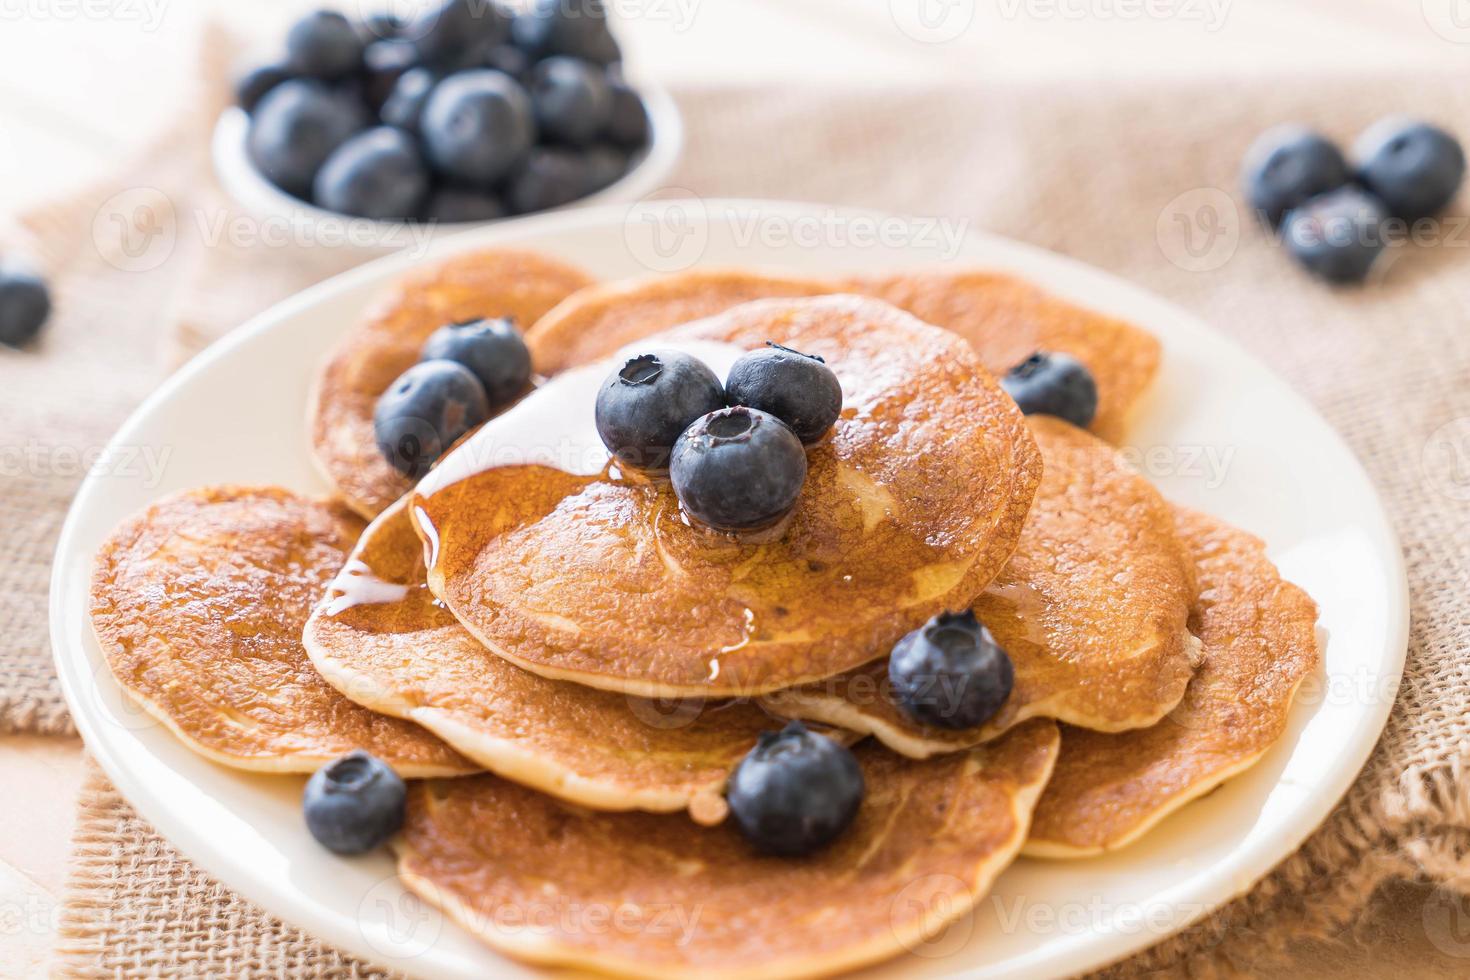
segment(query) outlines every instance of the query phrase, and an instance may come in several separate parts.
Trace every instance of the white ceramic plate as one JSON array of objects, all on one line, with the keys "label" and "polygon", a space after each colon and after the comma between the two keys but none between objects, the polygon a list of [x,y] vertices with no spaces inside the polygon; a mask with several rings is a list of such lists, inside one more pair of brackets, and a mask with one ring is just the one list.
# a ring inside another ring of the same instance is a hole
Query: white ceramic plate
[{"label": "white ceramic plate", "polygon": [[[436,243],[426,262],[471,247],[511,244],[545,250],[612,278],[702,264],[772,265],[793,271],[883,270],[950,259],[1015,270],[1061,294],[1134,321],[1163,338],[1164,371],[1133,432],[1138,462],[1173,500],[1213,512],[1264,537],[1285,573],[1316,597],[1329,636],[1324,677],[1305,685],[1286,736],[1256,768],[1172,817],[1137,845],[1111,857],[1077,862],[1018,861],[974,914],[933,943],[872,973],[1033,978],[1082,972],[1150,944],[1245,890],[1317,827],[1357,774],[1384,724],[1402,668],[1407,630],[1407,591],[1399,549],[1372,486],[1347,448],[1309,406],[1258,363],[1184,311],[1112,277],[1035,248],[973,234],[946,242],[941,225],[816,206],[753,202],[680,201],[572,212],[512,222]],[[341,860],[314,846],[298,815],[302,779],[243,774],[199,759],[122,698],[90,633],[86,598],[93,552],[116,522],[167,492],[212,482],[274,483],[308,492],[327,490],[311,465],[303,424],[308,386],[322,355],[408,262],[391,257],[315,287],[256,318],[172,377],[132,416],[78,494],[59,543],[52,588],[52,628],[58,668],[77,723],[94,755],[137,810],[202,867],[261,906],[342,948],[426,977],[519,975],[526,970],[502,960],[401,890],[386,854]]]}]

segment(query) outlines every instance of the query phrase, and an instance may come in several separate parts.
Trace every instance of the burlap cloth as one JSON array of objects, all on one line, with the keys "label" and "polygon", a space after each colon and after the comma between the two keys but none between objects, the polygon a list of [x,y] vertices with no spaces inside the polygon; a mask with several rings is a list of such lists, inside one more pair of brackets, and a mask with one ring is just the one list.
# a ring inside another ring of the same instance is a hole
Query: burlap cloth
[{"label": "burlap cloth", "polygon": [[[678,92],[689,129],[689,151],[673,184],[702,193],[844,202],[910,213],[952,216],[1111,269],[1180,303],[1233,336],[1307,395],[1351,444],[1378,485],[1406,549],[1414,610],[1408,664],[1386,733],[1358,782],[1320,830],[1249,895],[1120,968],[1124,972],[1265,968],[1297,937],[1333,935],[1363,907],[1379,883],[1398,877],[1424,879],[1470,893],[1470,668],[1463,657],[1470,635],[1465,596],[1470,573],[1470,339],[1470,233],[1459,211],[1431,232],[1437,244],[1396,247],[1380,279],[1364,289],[1331,291],[1305,279],[1238,209],[1235,169],[1248,142],[1266,123],[1302,117],[1345,139],[1385,112],[1411,109],[1461,127],[1470,114],[1470,72],[1445,76],[1411,63],[1389,72],[1222,77],[1143,82],[1085,81],[867,88],[722,86]],[[210,247],[181,232],[167,259],[147,269],[91,225],[120,188],[159,187],[179,216],[223,206],[203,173],[199,120],[123,180],[22,222],[60,285],[61,311],[41,352],[0,359],[6,431],[45,447],[97,445],[183,348],[193,347],[348,257],[228,245]],[[94,770],[84,791],[77,832],[77,860],[61,922],[60,969],[77,976],[360,975],[368,970],[263,915],[203,876],[149,830]],[[78,474],[57,472],[53,462],[4,479],[0,533],[7,559],[0,576],[0,616],[7,624],[0,724],[57,732],[67,726],[46,656],[44,586],[52,538]]]}]

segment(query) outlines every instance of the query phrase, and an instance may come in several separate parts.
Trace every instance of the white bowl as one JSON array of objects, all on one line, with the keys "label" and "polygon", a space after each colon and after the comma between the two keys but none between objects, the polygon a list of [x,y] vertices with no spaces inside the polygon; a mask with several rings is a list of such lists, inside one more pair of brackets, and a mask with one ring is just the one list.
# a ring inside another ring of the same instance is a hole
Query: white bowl
[{"label": "white bowl", "polygon": [[[246,146],[250,117],[239,107],[231,107],[220,115],[212,137],[212,155],[217,179],[233,200],[260,219],[286,221],[291,228],[338,229],[351,224],[351,236],[335,234],[335,240],[393,245],[409,227],[432,229],[432,238],[493,224],[516,216],[477,222],[439,222],[382,221],[337,214],[289,195],[268,181],[249,159]],[[684,136],[682,118],[674,100],[662,89],[639,82],[638,89],[649,117],[650,139],[637,162],[623,177],[601,190],[554,209],[560,211],[594,205],[637,201],[663,186],[681,155]],[[318,234],[310,240],[328,241],[334,238]]]}]

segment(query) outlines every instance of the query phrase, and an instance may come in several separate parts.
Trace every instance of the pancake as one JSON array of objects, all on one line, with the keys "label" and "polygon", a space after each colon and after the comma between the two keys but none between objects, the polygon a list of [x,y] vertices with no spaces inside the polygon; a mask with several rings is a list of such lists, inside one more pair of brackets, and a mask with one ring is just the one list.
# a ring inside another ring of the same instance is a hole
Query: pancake
[{"label": "pancake", "polygon": [[819,295],[835,291],[828,284],[814,280],[736,269],[698,269],[678,274],[603,283],[584,288],[557,305],[531,328],[526,336],[538,370],[547,375],[609,356],[631,343],[675,326],[719,314],[737,305],[757,299]]},{"label": "pancake", "polygon": [[1290,707],[1301,681],[1319,665],[1315,603],[1298,587],[1281,579],[1259,540],[1206,515],[1178,510],[1179,533],[1197,561],[1200,590],[1191,625],[1203,643],[1203,662],[1178,709],[1151,729],[1109,735],[1065,727],[1058,767],[1038,809],[1025,853],[1043,857],[1081,857],[1118,849],[1139,838],[1168,814],[1254,765],[1284,732]]},{"label": "pancake", "polygon": [[952,730],[920,724],[892,702],[886,658],[828,680],[764,696],[763,703],[776,714],[826,722],[875,736],[895,750],[918,759],[988,741],[1027,718],[1048,717],[1106,732],[1153,726],[1181,701],[1198,657],[1198,643],[1186,628],[1194,593],[1193,563],[1176,534],[1173,513],[1156,489],[1107,444],[1059,419],[1034,415],[1028,420],[1045,463],[1042,482],[1013,557],[972,607],[1010,657],[1016,674],[1012,693],[994,718],[972,729]]},{"label": "pancake", "polygon": [[491,775],[411,786],[406,827],[398,842],[400,881],[493,947],[518,959],[637,977],[729,978],[826,975],[880,961],[910,950],[969,912],[1015,855],[1026,833],[1030,811],[1053,764],[1058,739],[1055,725],[1040,720],[980,749],[920,762],[903,759],[869,741],[856,748],[868,789],[853,825],[831,846],[811,856],[793,859],[759,855],[730,824],[708,830],[668,815],[598,813],[575,809]]},{"label": "pancake", "polygon": [[1125,433],[1128,416],[1157,373],[1161,346],[1155,337],[1130,324],[1068,303],[1021,279],[1004,273],[975,270],[953,271],[935,269],[882,277],[855,279],[841,283],[843,290],[875,296],[910,312],[921,319],[956,332],[970,342],[990,371],[1000,376],[1038,349],[1070,353],[1088,366],[1097,381],[1100,408],[1090,429],[1106,440],[1118,443]]},{"label": "pancake", "polygon": [[435,329],[447,323],[480,317],[512,316],[523,330],[566,296],[592,282],[585,273],[564,263],[529,252],[495,250],[465,253],[404,278],[374,313],[344,338],[321,371],[313,393],[309,424],[315,458],[324,475],[354,510],[369,520],[408,491],[412,484],[381,457],[374,440],[372,418],[377,399],[400,374],[419,360],[421,346]]},{"label": "pancake", "polygon": [[[969,604],[1011,556],[1040,476],[1041,460],[1023,417],[958,338],[873,299],[835,296],[755,302],[642,342],[647,347],[687,346],[720,374],[740,354],[771,338],[826,356],[842,383],[846,405],[831,435],[810,450],[807,482],[791,516],[775,530],[747,537],[714,533],[687,523],[667,482],[611,467],[592,423],[597,385],[617,361],[565,372],[477,432],[426,478],[413,496],[414,521],[433,553],[427,581],[456,617],[493,652],[542,676],[648,697],[726,697],[770,691],[838,673],[886,654],[897,639],[942,609]],[[552,451],[557,467],[533,461],[536,446]]]},{"label": "pancake", "polygon": [[263,772],[309,772],[353,749],[364,748],[407,777],[469,773],[477,768],[420,726],[373,713],[346,699],[316,674],[301,643],[301,631],[313,603],[342,564],[363,524],[342,506],[300,498],[282,489],[225,486],[188,491],[167,497],[121,525],[99,551],[92,588],[92,620],[97,639],[118,682],[189,747],[212,760],[238,768]]},{"label": "pancake", "polygon": [[689,810],[696,819],[716,823],[727,813],[722,793],[727,774],[754,745],[760,732],[780,725],[752,703],[657,703],[536,676],[488,652],[436,601],[426,587],[423,551],[401,500],[378,517],[359,540],[349,560],[305,626],[304,642],[315,666],[337,689],[368,708],[417,722],[490,771],[565,800],[598,809]]}]

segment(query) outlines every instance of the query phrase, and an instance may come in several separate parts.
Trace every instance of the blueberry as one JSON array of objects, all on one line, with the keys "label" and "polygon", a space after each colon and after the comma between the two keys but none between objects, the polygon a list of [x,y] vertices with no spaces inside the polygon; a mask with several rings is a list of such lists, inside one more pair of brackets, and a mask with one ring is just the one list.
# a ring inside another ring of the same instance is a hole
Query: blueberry
[{"label": "blueberry", "polygon": [[502,201],[495,194],[472,188],[465,188],[448,185],[435,189],[431,194],[424,215],[426,220],[445,223],[474,222],[495,220],[506,216],[507,211]]},{"label": "blueberry", "polygon": [[770,526],[791,510],[800,495],[807,472],[807,460],[801,442],[787,426],[772,415],[744,406],[712,411],[689,426],[675,444],[670,462],[670,480],[685,513],[706,526],[722,531],[751,530]]},{"label": "blueberry", "polygon": [[363,750],[354,750],[317,770],[308,780],[303,798],[303,810],[308,829],[317,842],[335,853],[348,855],[364,853],[384,843],[401,829],[405,814],[406,787],[402,779],[386,764]]},{"label": "blueberry", "polygon": [[444,359],[463,364],[478,378],[492,407],[506,404],[526,390],[531,381],[532,367],[530,352],[511,318],[474,320],[443,326],[430,335],[422,350],[421,360]]},{"label": "blueberry", "polygon": [[801,722],[793,721],[779,733],[765,732],[731,775],[727,789],[727,800],[737,828],[758,849],[772,854],[791,857],[809,854],[831,843],[851,824],[861,804],[865,788],[862,771],[852,751],[832,740],[807,730]]},{"label": "blueberry", "polygon": [[287,67],[296,73],[326,80],[339,79],[357,70],[362,64],[363,42],[356,28],[339,11],[319,10],[303,16],[291,28],[287,37]]},{"label": "blueberry", "polygon": [[584,182],[581,196],[597,192],[616,182],[626,174],[629,168],[629,162],[627,154],[617,147],[606,144],[597,144],[583,151],[582,158]]},{"label": "blueberry", "polygon": [[537,125],[544,138],[575,146],[585,145],[601,134],[608,124],[612,96],[602,70],[585,61],[565,56],[552,56],[536,64],[531,74],[530,89]]},{"label": "blueberry", "polygon": [[292,73],[282,65],[270,64],[255,67],[244,74],[235,82],[235,101],[246,113],[253,113],[256,107],[265,96],[277,86],[293,77]]},{"label": "blueberry", "polygon": [[1342,186],[1350,179],[1348,165],[1338,147],[1323,136],[1302,126],[1287,124],[1272,128],[1261,135],[1247,153],[1243,178],[1249,203],[1273,227],[1279,225],[1287,211],[1314,196]]},{"label": "blueberry", "polygon": [[775,416],[787,425],[803,443],[810,444],[820,439],[836,421],[841,411],[843,394],[837,377],[820,356],[805,354],[768,341],[766,347],[741,356],[731,368],[725,383],[728,404],[748,406]]},{"label": "blueberry", "polygon": [[517,47],[534,57],[565,55],[605,65],[620,61],[621,54],[608,26],[603,0],[536,0],[529,10],[517,16],[511,26],[511,35]]},{"label": "blueberry", "polygon": [[313,187],[313,201],[321,207],[343,214],[380,220],[407,219],[417,215],[429,188],[428,170],[413,139],[402,130],[389,126],[380,126],[356,134],[336,149],[317,173]]},{"label": "blueberry", "polygon": [[1376,197],[1355,187],[1346,187],[1314,198],[1288,213],[1283,226],[1283,237],[1288,250],[1296,260],[1312,274],[1332,283],[1354,283],[1363,281],[1385,244],[1383,224],[1389,217],[1385,207]]},{"label": "blueberry", "polygon": [[1361,135],[1354,146],[1358,181],[1384,203],[1389,214],[1410,222],[1439,213],[1447,206],[1458,190],[1466,170],[1465,153],[1455,138],[1443,130],[1428,123],[1391,117],[1378,122]]},{"label": "blueberry", "polygon": [[895,703],[920,723],[959,730],[983,724],[997,713],[1013,688],[1014,672],[1010,658],[971,611],[939,614],[918,629],[906,635],[894,646],[889,661],[889,677]]},{"label": "blueberry", "polygon": [[671,450],[686,428],[695,420],[726,405],[723,389],[717,376],[701,360],[674,350],[656,350],[630,358],[603,381],[595,402],[595,421],[600,437],[609,451],[626,465],[653,470],[666,469]]},{"label": "blueberry", "polygon": [[637,92],[619,79],[610,81],[611,102],[605,135],[610,141],[629,149],[636,149],[646,145],[649,137],[649,122],[645,106]]},{"label": "blueberry", "polygon": [[431,360],[416,364],[394,381],[378,400],[374,414],[375,439],[380,452],[403,475],[415,478],[423,476],[434,462],[457,440],[489,417],[489,405],[483,386],[469,369],[453,361]]},{"label": "blueberry", "polygon": [[1096,415],[1098,403],[1097,387],[1091,372],[1076,358],[1064,353],[1038,351],[1011,369],[1000,381],[1001,386],[1016,402],[1024,414],[1044,414],[1059,417],[1081,428],[1089,426]]},{"label": "blueberry", "polygon": [[19,347],[33,340],[48,318],[51,310],[51,302],[48,287],[42,279],[27,271],[12,267],[0,267],[0,343],[13,347]]},{"label": "blueberry", "polygon": [[398,78],[380,110],[380,117],[383,123],[397,127],[411,133],[418,133],[423,110],[439,79],[435,72],[425,67],[416,67],[408,70]]},{"label": "blueberry", "polygon": [[446,0],[435,5],[431,4],[410,20],[400,31],[400,36],[413,40],[423,62],[451,69],[465,64],[465,60],[470,53],[505,41],[509,32],[509,16],[492,0]]},{"label": "blueberry", "polygon": [[533,150],[523,165],[510,178],[505,189],[505,199],[512,212],[519,214],[533,213],[564,205],[584,195],[590,182],[589,166],[583,158],[568,150],[553,148],[538,148]]},{"label": "blueberry", "polygon": [[417,64],[417,54],[412,45],[403,40],[379,40],[369,44],[364,52],[363,82],[366,102],[377,111],[391,95],[399,78]]},{"label": "blueberry", "polygon": [[514,79],[496,70],[478,69],[449,76],[434,88],[424,109],[420,126],[431,162],[442,173],[451,178],[471,183],[488,185],[511,171],[526,155],[537,138],[531,103],[524,89]]},{"label": "blueberry", "polygon": [[289,193],[302,198],[308,195],[315,175],[328,156],[366,123],[365,115],[358,104],[312,80],[294,79],[279,84],[263,98],[252,117],[247,139],[247,150],[251,160],[267,179]]}]

